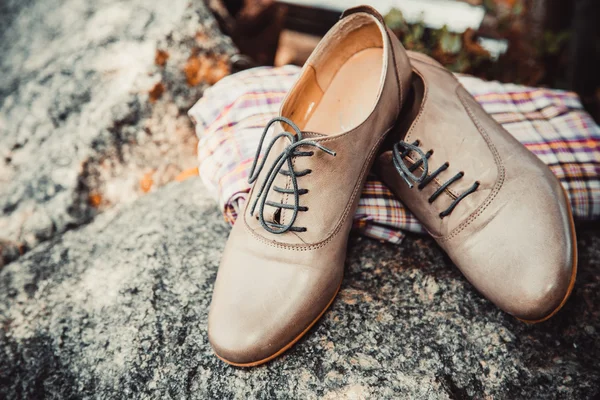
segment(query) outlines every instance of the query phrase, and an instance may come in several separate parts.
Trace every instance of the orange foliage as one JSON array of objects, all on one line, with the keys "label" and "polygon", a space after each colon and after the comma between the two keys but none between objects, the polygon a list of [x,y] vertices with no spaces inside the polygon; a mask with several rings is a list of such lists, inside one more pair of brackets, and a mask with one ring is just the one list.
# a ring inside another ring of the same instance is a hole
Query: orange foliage
[{"label": "orange foliage", "polygon": [[155,84],[155,85],[149,92],[149,99],[151,103],[155,102],[161,97],[165,90],[165,86],[160,82],[159,82]]},{"label": "orange foliage", "polygon": [[230,66],[227,58],[221,57],[208,57],[204,55],[196,55],[192,54],[189,58],[184,67],[184,71],[188,85],[191,86],[195,86],[203,82],[207,83],[211,85],[215,83],[230,73]]},{"label": "orange foliage", "polygon": [[169,57],[169,53],[163,50],[157,49],[155,57],[155,64],[159,66],[164,67]]},{"label": "orange foliage", "polygon": [[198,43],[202,43],[207,41],[209,38],[204,32],[198,31],[195,36],[195,38]]},{"label": "orange foliage", "polygon": [[146,173],[142,178],[140,181],[140,188],[144,193],[148,193],[151,189],[154,183],[153,177],[152,177],[154,172],[152,171],[153,172]]},{"label": "orange foliage", "polygon": [[467,30],[463,34],[463,43],[465,48],[467,52],[473,55],[485,57],[490,57],[489,52],[478,43],[476,39],[476,31],[471,28],[467,28]]},{"label": "orange foliage", "polygon": [[181,172],[175,179],[176,181],[180,182],[195,176],[198,176],[198,168],[196,167]]},{"label": "orange foliage", "polygon": [[102,197],[100,194],[96,193],[91,193],[88,198],[88,202],[92,207],[97,208],[101,205],[102,201]]}]

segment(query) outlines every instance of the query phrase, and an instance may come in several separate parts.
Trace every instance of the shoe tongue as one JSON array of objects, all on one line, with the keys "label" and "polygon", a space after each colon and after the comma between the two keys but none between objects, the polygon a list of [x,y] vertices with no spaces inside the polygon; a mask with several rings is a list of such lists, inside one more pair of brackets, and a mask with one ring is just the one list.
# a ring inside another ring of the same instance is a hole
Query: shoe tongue
[{"label": "shoe tongue", "polygon": [[[280,224],[285,220],[285,217],[289,217],[288,213],[293,211],[281,208],[277,208],[270,206],[265,206],[265,221]],[[293,203],[293,195],[287,195],[275,192],[272,189],[267,198],[275,202],[286,203],[286,197],[289,204],[290,199]],[[284,188],[291,188],[292,184],[291,177],[288,176],[278,175],[274,182],[273,186],[277,185]],[[327,135],[314,132],[302,132],[302,136],[303,140],[308,139],[315,139],[328,136]],[[290,144],[287,139],[281,139],[273,150],[275,153],[279,153],[286,146]],[[287,169],[287,163],[285,163],[282,169]]]},{"label": "shoe tongue", "polygon": [[270,221],[277,224],[281,224],[281,216],[282,208],[276,208],[272,215],[272,221]]},{"label": "shoe tongue", "polygon": [[302,132],[303,137],[304,139],[313,138],[318,138],[327,136],[328,135],[318,133],[316,132]]},{"label": "shoe tongue", "polygon": [[[277,208],[274,212],[272,216],[275,223],[279,224],[288,223],[293,213],[293,210],[280,208]],[[302,132],[302,140],[312,140],[329,136],[316,132]],[[279,202],[293,204],[294,200],[293,194],[287,195],[280,194]],[[288,176],[284,178],[286,183],[282,182],[285,188],[292,188],[292,178]],[[298,185],[301,189],[302,185],[301,183],[304,178],[299,178]],[[309,148],[305,149],[298,148],[298,151],[306,150],[304,151],[315,150]],[[284,165],[284,168],[287,169],[287,165]],[[298,170],[298,167],[295,168]],[[302,198],[299,199],[302,201]]]},{"label": "shoe tongue", "polygon": [[[265,210],[264,215],[265,221],[277,224],[281,224],[287,215],[286,213],[292,211],[277,207],[265,206]],[[293,201],[293,195],[287,195],[275,192],[272,188],[267,197],[267,199],[276,202],[285,203],[286,198]],[[291,177],[287,177],[282,175],[278,175],[273,184],[284,188],[290,188],[292,185]],[[273,148],[273,153],[278,154],[291,143],[287,139],[281,138]],[[302,139],[315,139],[328,136],[317,132],[302,132]],[[281,132],[284,128],[286,124],[280,124],[278,131]],[[287,164],[286,162],[282,168],[287,169]],[[293,130],[288,130],[288,132],[295,134]]]}]

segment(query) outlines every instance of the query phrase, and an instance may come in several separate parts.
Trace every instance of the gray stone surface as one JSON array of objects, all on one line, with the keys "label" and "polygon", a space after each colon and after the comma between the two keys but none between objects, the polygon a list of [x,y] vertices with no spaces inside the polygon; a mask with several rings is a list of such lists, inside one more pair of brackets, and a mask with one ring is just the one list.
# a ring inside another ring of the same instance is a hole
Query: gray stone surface
[{"label": "gray stone surface", "polygon": [[[196,138],[185,113],[209,83],[215,81],[235,50],[230,40],[219,33],[203,2],[167,1],[3,0],[0,7],[0,399],[85,398],[111,399],[132,398],[327,398],[525,399],[530,398],[588,399],[600,394],[600,229],[579,230],[580,274],[573,296],[562,312],[546,323],[530,327],[507,316],[477,294],[430,239],[410,236],[400,247],[352,237],[345,279],[338,298],[321,321],[285,355],[266,365],[250,370],[227,366],[213,356],[206,337],[206,320],[214,279],[229,229],[197,178],[180,183],[171,182],[181,172],[195,165]],[[157,49],[169,57],[156,61]],[[165,92],[151,90],[160,84]]]},{"label": "gray stone surface", "polygon": [[[229,39],[218,32],[215,21],[201,1],[193,4],[186,0],[153,1],[79,0],[3,0],[0,7],[0,266],[43,241],[92,219],[98,212],[117,204],[132,201],[144,192],[172,180],[181,171],[195,166],[195,135],[185,112],[201,94],[207,84],[199,81],[189,86],[184,69],[189,58],[207,55],[227,57],[236,51]],[[159,82],[166,92],[152,104],[148,92]],[[166,51],[169,57],[164,66],[155,65],[155,54],[158,49]],[[145,190],[139,187],[144,178]]]},{"label": "gray stone surface", "polygon": [[479,296],[430,239],[410,236],[399,247],[353,236],[342,291],[322,320],[285,355],[258,369],[241,369],[228,366],[213,356],[206,335],[207,312],[219,260],[229,230],[198,178],[181,183],[172,183],[126,206],[103,213],[90,224],[40,245],[0,272],[0,398],[327,398],[527,399],[531,398],[588,399],[599,393],[600,359],[600,231],[580,230],[580,274],[573,296],[564,309],[548,322],[530,327],[507,315]]}]

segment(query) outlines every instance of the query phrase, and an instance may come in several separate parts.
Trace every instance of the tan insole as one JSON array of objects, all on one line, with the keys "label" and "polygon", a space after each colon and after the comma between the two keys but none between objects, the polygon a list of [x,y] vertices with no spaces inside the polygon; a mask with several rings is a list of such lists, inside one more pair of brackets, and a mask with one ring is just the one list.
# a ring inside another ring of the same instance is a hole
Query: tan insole
[{"label": "tan insole", "polygon": [[330,135],[348,131],[363,122],[371,112],[375,104],[379,90],[383,59],[382,54],[383,48],[367,48],[350,57],[341,67],[326,90],[318,105],[306,124],[304,130]]}]

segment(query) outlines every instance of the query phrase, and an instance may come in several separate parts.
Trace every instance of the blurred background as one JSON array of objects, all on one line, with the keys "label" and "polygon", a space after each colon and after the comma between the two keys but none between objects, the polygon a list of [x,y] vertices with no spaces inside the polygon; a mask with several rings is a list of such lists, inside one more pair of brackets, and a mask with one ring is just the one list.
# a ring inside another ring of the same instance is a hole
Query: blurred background
[{"label": "blurred background", "polygon": [[374,1],[354,0],[328,0],[324,1],[304,0],[210,0],[209,5],[217,17],[222,31],[231,36],[245,58],[236,60],[239,69],[254,65],[283,65],[291,63],[301,66],[320,39],[337,20],[343,9],[364,3],[371,4],[383,14],[388,25],[401,40],[406,48],[428,54],[454,72],[470,74],[489,80],[572,90],[578,93],[586,109],[598,123],[600,116],[600,23],[600,2],[596,0],[385,0]]},{"label": "blurred background", "polygon": [[229,74],[255,66],[295,64],[302,65],[323,35],[336,23],[343,9],[366,2],[379,10],[389,26],[407,48],[428,54],[454,72],[473,75],[489,80],[575,91],[596,122],[600,121],[600,45],[599,34],[600,0],[326,0],[171,0],[167,3],[144,0],[0,0],[0,185],[0,266],[15,260],[39,244],[85,224],[118,205],[129,203],[175,180],[184,180],[198,174],[197,137],[187,111],[203,96],[205,90]]}]

